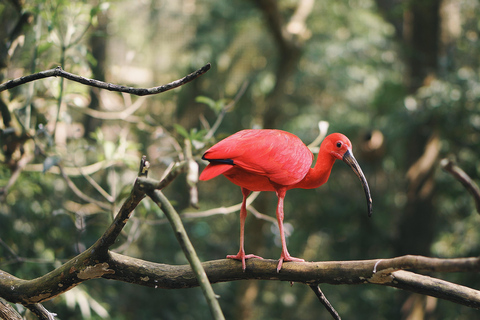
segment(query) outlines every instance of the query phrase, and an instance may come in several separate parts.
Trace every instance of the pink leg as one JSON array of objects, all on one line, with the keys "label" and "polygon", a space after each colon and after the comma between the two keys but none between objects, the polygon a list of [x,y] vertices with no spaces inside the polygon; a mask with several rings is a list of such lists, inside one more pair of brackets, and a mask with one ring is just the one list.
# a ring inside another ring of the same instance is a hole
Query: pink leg
[{"label": "pink leg", "polygon": [[277,267],[277,272],[279,272],[282,266],[283,262],[291,261],[304,262],[304,259],[297,258],[290,256],[289,251],[288,253],[283,225],[284,215],[283,207],[284,205],[284,198],[286,193],[286,189],[281,189],[277,190],[278,203],[277,208],[277,218],[282,245],[282,251]]},{"label": "pink leg", "polygon": [[246,264],[245,260],[251,258],[257,258],[262,259],[264,258],[251,254],[245,256],[244,245],[244,229],[245,221],[247,214],[246,204],[246,200],[251,191],[244,188],[242,188],[243,200],[240,212],[240,247],[239,252],[235,255],[227,255],[227,259],[233,259],[242,261],[242,268],[244,272],[246,269]]}]

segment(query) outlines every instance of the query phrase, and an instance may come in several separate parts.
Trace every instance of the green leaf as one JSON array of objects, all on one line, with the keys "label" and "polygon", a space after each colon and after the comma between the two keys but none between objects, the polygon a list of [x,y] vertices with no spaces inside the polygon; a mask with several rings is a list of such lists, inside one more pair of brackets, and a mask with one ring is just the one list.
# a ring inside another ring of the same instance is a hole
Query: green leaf
[{"label": "green leaf", "polygon": [[216,104],[217,104],[216,101],[208,97],[204,96],[197,96],[195,100],[196,102],[205,104],[211,108],[211,109],[215,110]]},{"label": "green leaf", "polygon": [[190,139],[190,137],[188,131],[182,126],[178,124],[174,124],[174,126],[177,132],[185,138]]},{"label": "green leaf", "polygon": [[38,46],[37,53],[38,56],[42,55],[43,53],[47,51],[53,46],[53,42],[43,42]]}]

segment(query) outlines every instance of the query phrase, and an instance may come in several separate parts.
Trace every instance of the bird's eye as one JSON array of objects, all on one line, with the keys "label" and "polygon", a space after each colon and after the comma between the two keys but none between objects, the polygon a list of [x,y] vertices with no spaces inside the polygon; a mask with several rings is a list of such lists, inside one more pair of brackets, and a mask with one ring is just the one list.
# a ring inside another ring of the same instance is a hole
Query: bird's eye
[{"label": "bird's eye", "polygon": [[341,142],[337,142],[336,145],[337,148],[341,148],[342,147],[342,143]]}]

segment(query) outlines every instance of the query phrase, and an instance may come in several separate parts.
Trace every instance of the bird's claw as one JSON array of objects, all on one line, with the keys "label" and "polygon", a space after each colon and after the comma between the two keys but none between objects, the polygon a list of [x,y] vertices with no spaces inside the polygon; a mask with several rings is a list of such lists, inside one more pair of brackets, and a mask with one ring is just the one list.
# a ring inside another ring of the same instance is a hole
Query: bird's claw
[{"label": "bird's claw", "polygon": [[279,273],[283,264],[283,262],[305,262],[305,260],[300,258],[296,258],[289,255],[284,255],[282,254],[278,262],[277,269],[277,273]]},{"label": "bird's claw", "polygon": [[251,254],[245,255],[245,253],[242,253],[240,252],[236,255],[227,255],[226,259],[231,259],[240,260],[242,263],[242,269],[244,273],[246,269],[246,259],[254,258],[263,259],[262,257],[255,255]]}]

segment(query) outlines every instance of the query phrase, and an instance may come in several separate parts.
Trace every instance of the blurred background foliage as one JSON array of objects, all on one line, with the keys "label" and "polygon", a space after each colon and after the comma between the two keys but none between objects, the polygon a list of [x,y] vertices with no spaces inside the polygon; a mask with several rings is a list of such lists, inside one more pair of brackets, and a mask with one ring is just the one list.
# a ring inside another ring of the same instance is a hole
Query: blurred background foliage
[{"label": "blurred background foliage", "polygon": [[[58,66],[83,76],[136,87],[149,87],[167,83],[211,62],[213,67],[206,75],[180,88],[155,96],[142,98],[89,88],[61,78],[47,78],[2,93],[0,193],[0,268],[18,277],[30,279],[46,273],[90,246],[110,223],[134,181],[140,157],[145,153],[152,164],[151,177],[159,179],[169,164],[183,157],[184,138],[192,140],[196,158],[212,143],[243,128],[279,128],[295,133],[308,144],[318,135],[318,121],[329,121],[329,132],[343,132],[352,140],[355,154],[371,186],[374,204],[373,218],[367,219],[362,186],[346,166],[337,163],[327,184],[315,190],[291,190],[287,196],[285,208],[291,254],[312,261],[387,258],[409,253],[448,258],[480,255],[479,219],[471,197],[456,180],[438,167],[441,157],[453,158],[475,181],[480,181],[479,147],[480,143],[480,3],[474,0],[393,1],[389,0],[285,0],[231,1],[209,0],[80,1],[6,0],[0,2],[0,82]],[[157,290],[99,279],[88,282],[44,305],[63,319],[209,319],[210,314],[200,290]],[[472,319],[478,311],[447,302],[382,287],[323,285],[324,292],[344,319]],[[214,285],[227,319],[329,319],[327,313],[307,286],[267,281],[245,281]],[[187,263],[162,213],[146,199],[136,210],[115,250],[124,254],[161,263],[180,264]],[[238,213],[185,219],[186,228],[202,261],[222,258],[238,251]],[[199,211],[189,207],[188,184],[180,178],[164,191],[179,211],[192,213],[240,203],[241,190],[223,178],[199,183]],[[277,259],[280,253],[276,224],[248,215],[246,226],[246,252]],[[263,193],[251,204],[255,210],[274,217],[276,198],[272,193]],[[480,280],[477,274],[451,274],[443,278],[478,289]],[[219,116],[225,116],[213,138],[204,136]],[[246,88],[234,105],[222,114],[222,110],[242,89]]]}]

